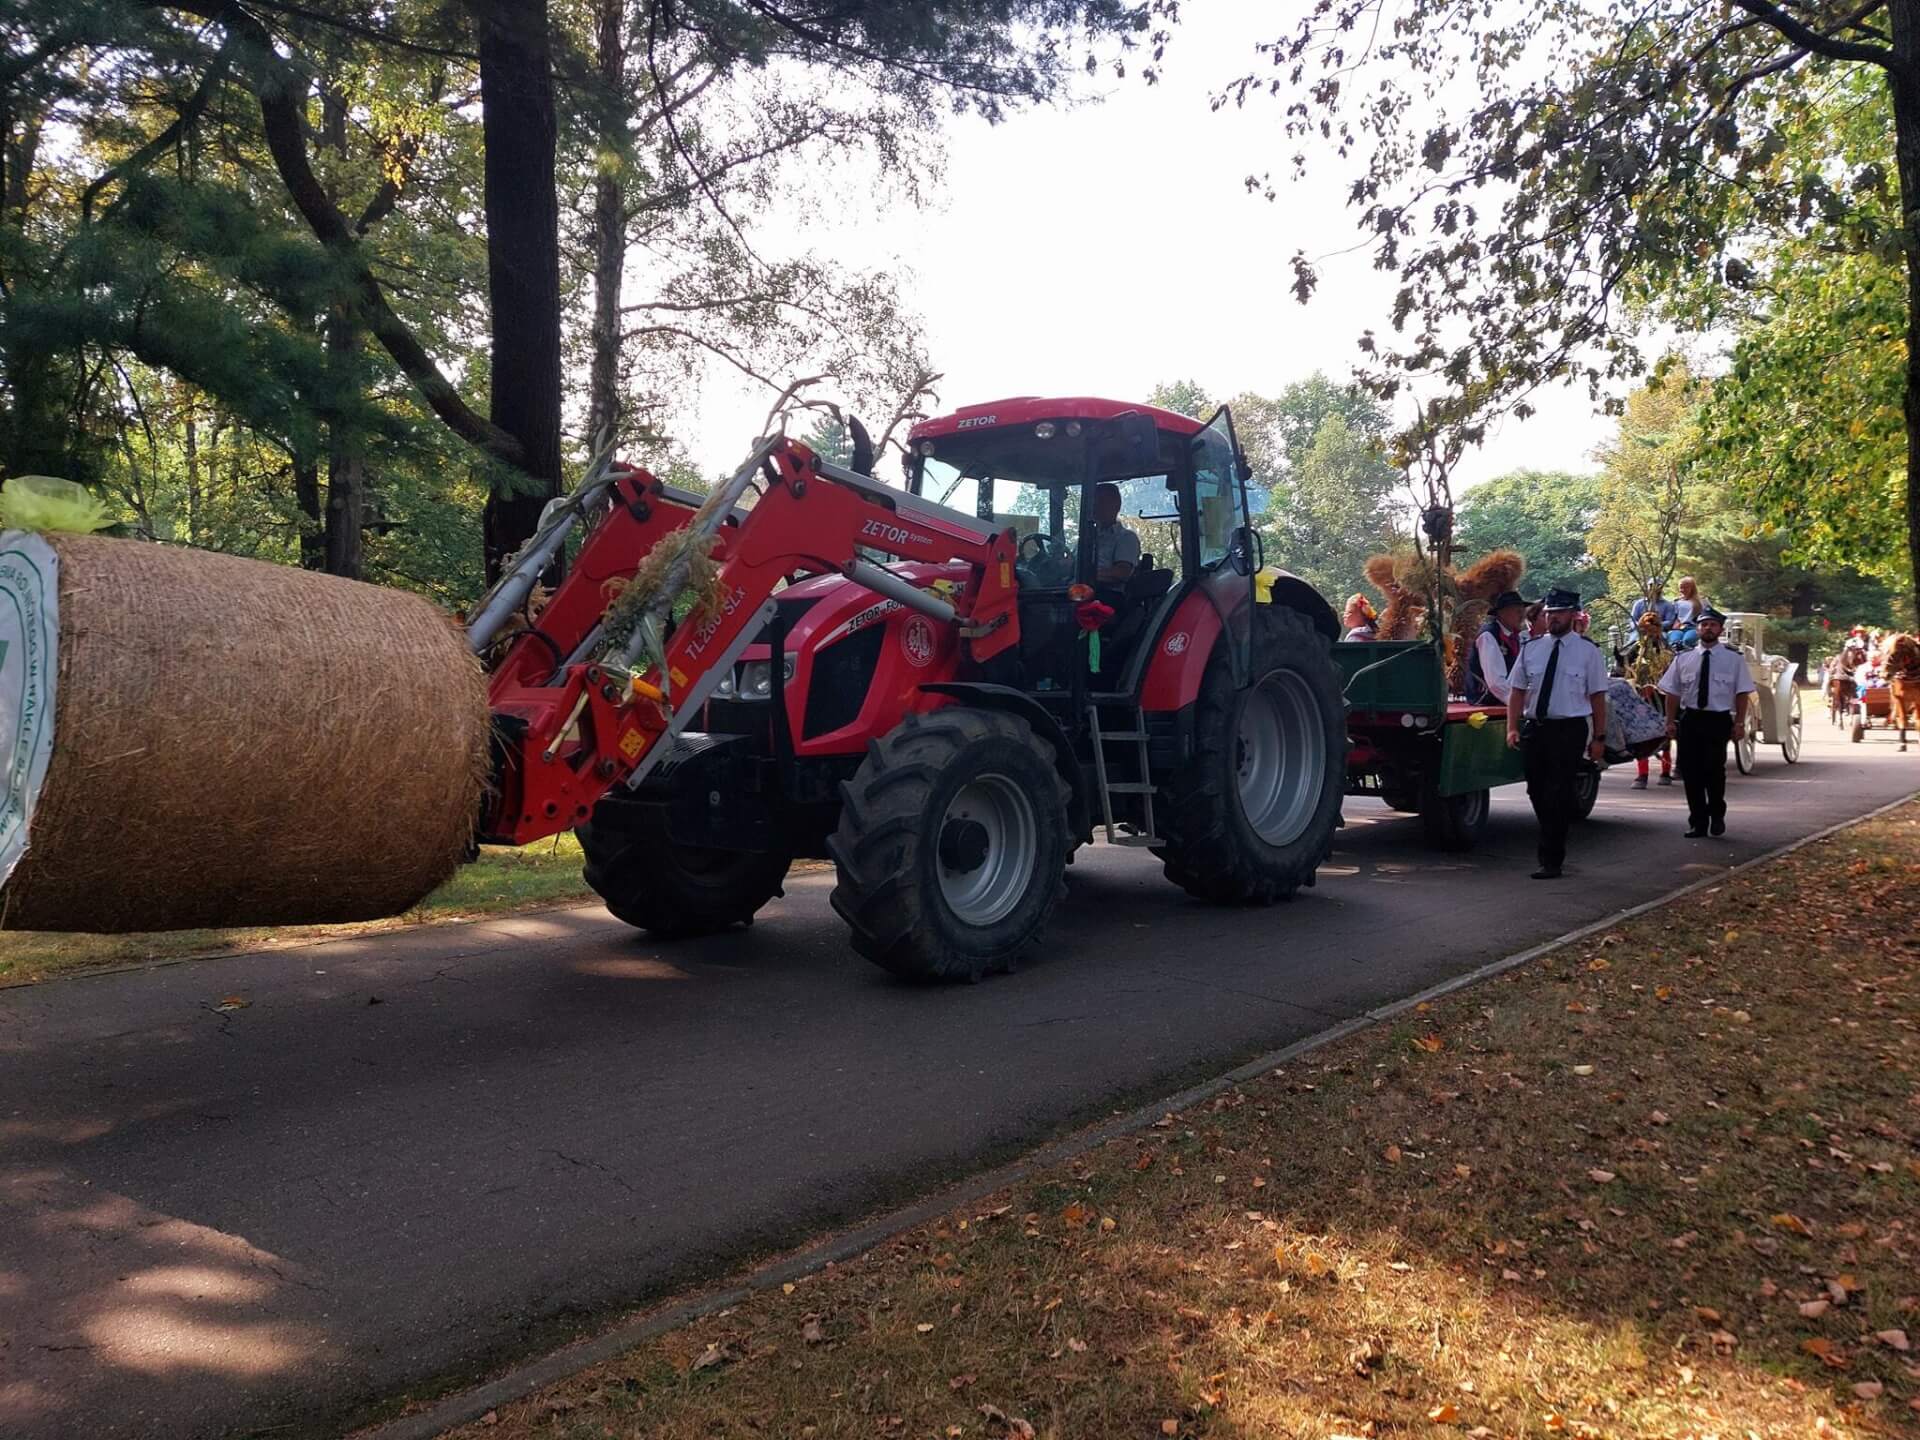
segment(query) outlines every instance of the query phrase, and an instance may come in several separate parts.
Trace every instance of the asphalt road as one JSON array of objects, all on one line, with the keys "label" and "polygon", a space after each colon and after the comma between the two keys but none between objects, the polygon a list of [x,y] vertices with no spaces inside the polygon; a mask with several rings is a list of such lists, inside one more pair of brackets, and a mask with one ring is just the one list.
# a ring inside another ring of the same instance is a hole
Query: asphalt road
[{"label": "asphalt road", "polygon": [[1472,857],[1439,857],[1420,849],[1414,822],[1358,800],[1318,888],[1268,911],[1218,911],[1187,901],[1143,853],[1098,847],[1082,856],[1042,954],[1019,973],[970,988],[907,989],[850,953],[827,902],[830,875],[799,877],[751,930],[693,945],[659,946],[588,908],[0,991],[0,1433],[13,1437],[197,1436],[325,1431],[373,1398],[550,1339],[558,1320],[635,1301],[749,1253],[894,1202],[1096,1114],[1238,1063],[1339,1020],[1920,788],[1920,753],[1896,754],[1889,735],[1850,747],[1811,714],[1807,758],[1791,769],[1770,749],[1754,778],[1734,778],[1728,840],[1685,841],[1681,790],[1630,791],[1630,770],[1608,773],[1594,822],[1576,831],[1569,880],[1531,884],[1532,820],[1518,787],[1498,792],[1489,839]]}]

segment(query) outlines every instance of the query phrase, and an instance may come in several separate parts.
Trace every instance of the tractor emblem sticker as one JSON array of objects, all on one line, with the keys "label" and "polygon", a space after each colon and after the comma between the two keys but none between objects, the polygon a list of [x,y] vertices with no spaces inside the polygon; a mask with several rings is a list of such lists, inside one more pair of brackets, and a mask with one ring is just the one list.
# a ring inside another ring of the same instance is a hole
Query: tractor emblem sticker
[{"label": "tractor emblem sticker", "polygon": [[1183,653],[1188,647],[1190,639],[1189,633],[1184,631],[1171,634],[1164,643],[1164,652],[1171,656],[1177,656]]},{"label": "tractor emblem sticker", "polygon": [[936,642],[932,626],[925,618],[916,616],[906,626],[902,635],[902,650],[908,662],[916,667],[926,667],[934,657]]}]

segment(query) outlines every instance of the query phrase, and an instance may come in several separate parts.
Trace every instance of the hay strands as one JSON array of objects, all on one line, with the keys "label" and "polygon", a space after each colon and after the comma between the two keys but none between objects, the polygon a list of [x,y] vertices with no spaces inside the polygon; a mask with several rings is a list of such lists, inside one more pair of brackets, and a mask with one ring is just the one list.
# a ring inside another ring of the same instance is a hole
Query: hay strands
[{"label": "hay strands", "polygon": [[721,524],[730,516],[762,467],[785,440],[777,433],[762,438],[725,484],[711,492],[686,526],[655,545],[601,622],[608,633],[617,622],[630,627],[614,648],[619,661],[631,671],[644,654],[660,659],[665,623],[675,602],[692,584],[700,584],[703,604],[717,605],[720,580],[711,552]]}]

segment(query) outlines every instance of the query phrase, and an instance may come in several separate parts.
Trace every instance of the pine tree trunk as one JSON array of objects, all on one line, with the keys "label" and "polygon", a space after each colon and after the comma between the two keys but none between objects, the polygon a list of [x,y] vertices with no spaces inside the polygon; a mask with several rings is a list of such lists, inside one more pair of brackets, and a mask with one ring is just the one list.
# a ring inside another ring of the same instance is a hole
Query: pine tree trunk
[{"label": "pine tree trunk", "polygon": [[[588,444],[597,449],[604,434],[611,437],[618,418],[618,366],[620,342],[620,312],[625,252],[625,196],[623,171],[605,167],[595,180],[592,222],[594,281],[594,311],[591,329],[591,360],[589,398]],[[598,0],[596,19],[597,72],[605,92],[603,103],[611,105],[623,86],[625,65],[625,0]],[[609,148],[625,136],[608,137]]]},{"label": "pine tree trunk", "polygon": [[1906,373],[1903,406],[1907,445],[1906,496],[1909,558],[1916,618],[1920,620],[1920,0],[1892,0],[1888,7],[1894,61],[1888,72],[1894,113],[1897,166],[1904,231],[1908,300]]},{"label": "pine tree trunk", "polygon": [[535,531],[543,505],[560,490],[561,373],[558,214],[555,168],[556,125],[546,0],[477,0],[491,321],[490,420],[525,447],[523,470],[533,485],[510,493],[496,486],[482,517],[487,579],[496,578],[503,562]]},{"label": "pine tree trunk", "polygon": [[197,542],[196,523],[202,476],[198,447],[197,423],[193,404],[189,398],[184,408],[183,447],[186,470],[186,504],[189,544]]},{"label": "pine tree trunk", "polygon": [[316,457],[307,453],[295,453],[292,468],[296,502],[301,514],[301,528],[299,543],[301,568],[311,570],[324,570],[326,558],[319,466]]},{"label": "pine tree trunk", "polygon": [[[363,530],[365,514],[364,459],[359,436],[335,417],[328,426],[328,478],[323,547],[324,569],[329,573],[359,580],[363,569]],[[353,389],[360,335],[350,316],[337,309],[325,322],[329,367],[334,373],[332,391],[338,397]]]}]

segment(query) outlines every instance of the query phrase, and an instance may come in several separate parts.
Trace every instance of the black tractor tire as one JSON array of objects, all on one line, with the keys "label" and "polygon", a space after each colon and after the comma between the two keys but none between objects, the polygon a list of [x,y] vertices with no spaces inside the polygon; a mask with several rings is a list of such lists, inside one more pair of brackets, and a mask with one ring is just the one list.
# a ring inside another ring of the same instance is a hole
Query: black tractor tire
[{"label": "black tractor tire", "polygon": [[680,939],[712,934],[750,921],[767,902],[780,894],[792,858],[783,851],[733,851],[681,845],[671,838],[660,806],[602,800],[590,822],[575,829],[585,857],[584,878],[615,917],[660,939]]},{"label": "black tractor tire", "polygon": [[977,981],[989,973],[1008,970],[1042,929],[1065,892],[1064,871],[1072,845],[1067,817],[1070,791],[1057,770],[1051,747],[1017,714],[954,704],[924,715],[911,715],[887,735],[872,742],[855,777],[842,784],[842,818],[827,845],[839,875],[831,904],[850,926],[855,950],[898,977],[914,981]]},{"label": "black tractor tire", "polygon": [[1454,795],[1442,795],[1430,787],[1424,794],[1420,813],[1425,841],[1430,848],[1447,852],[1467,852],[1475,847],[1486,827],[1490,816],[1490,791],[1485,788]]},{"label": "black tractor tire", "polygon": [[[1209,658],[1196,705],[1193,756],[1164,783],[1155,808],[1164,844],[1155,848],[1168,878],[1194,897],[1221,904],[1266,904],[1290,897],[1300,885],[1311,884],[1319,864],[1330,854],[1344,789],[1347,736],[1343,689],[1326,640],[1303,614],[1270,605],[1256,605],[1251,616],[1251,686],[1237,690],[1224,637]],[[1266,817],[1278,834],[1264,839],[1242,798],[1242,766],[1253,762],[1240,728],[1251,703],[1267,704],[1269,714],[1304,723],[1300,753],[1281,763],[1273,797],[1287,807],[1283,817]]]},{"label": "black tractor tire", "polygon": [[1573,818],[1579,821],[1586,821],[1595,809],[1599,795],[1601,771],[1599,765],[1583,760],[1575,780]]}]

